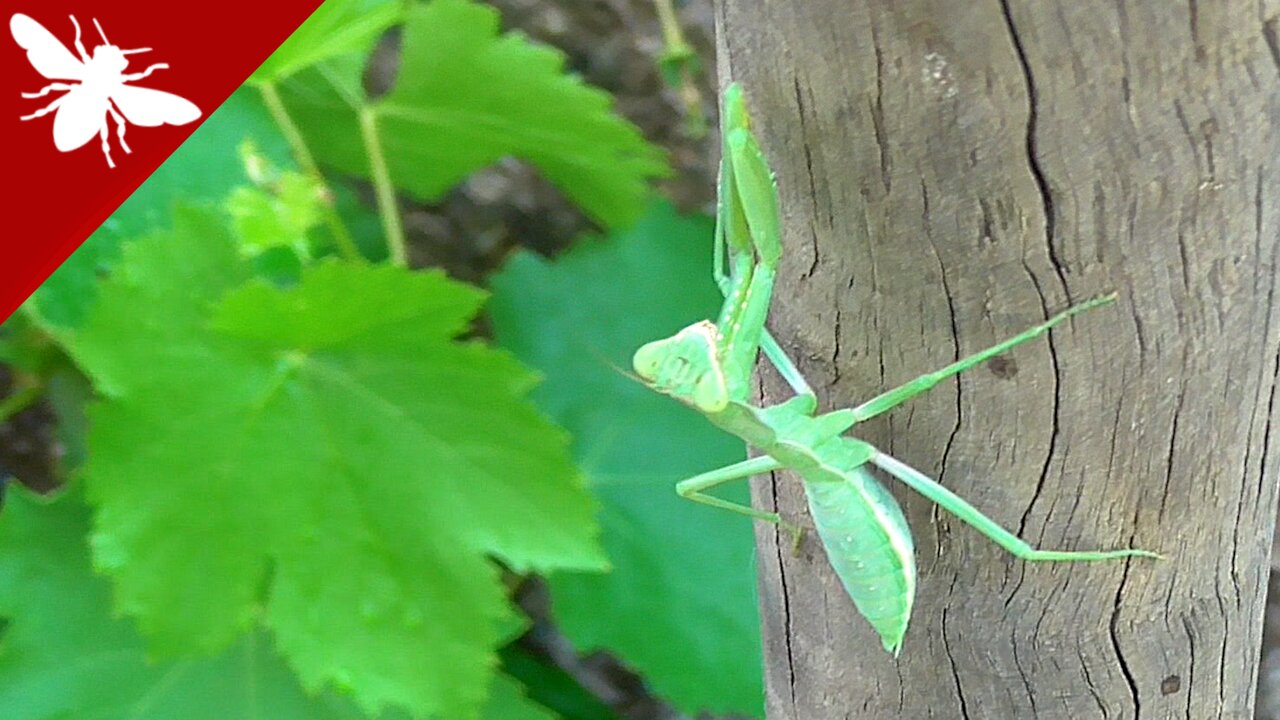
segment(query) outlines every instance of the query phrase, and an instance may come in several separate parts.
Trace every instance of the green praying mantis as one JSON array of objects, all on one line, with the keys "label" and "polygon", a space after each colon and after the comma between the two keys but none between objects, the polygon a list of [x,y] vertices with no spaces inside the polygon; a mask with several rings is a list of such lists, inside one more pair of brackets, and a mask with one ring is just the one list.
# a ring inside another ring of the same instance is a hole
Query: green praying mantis
[{"label": "green praying mantis", "polygon": [[[872,467],[889,474],[970,525],[1016,557],[1029,561],[1093,561],[1135,557],[1160,558],[1156,553],[1138,549],[1070,551],[1036,549],[931,478],[861,440],[843,435],[857,424],[887,412],[953,376],[1039,336],[1077,314],[1114,301],[1115,295],[1096,298],[1072,307],[1007,340],[885,392],[856,407],[817,414],[817,397],[794,363],[764,327],[782,248],[778,195],[771,170],[753,134],[741,87],[734,83],[723,92],[722,145],[713,273],[726,300],[715,322],[699,321],[670,337],[645,344],[634,353],[633,368],[646,385],[701,412],[715,425],[743,439],[759,456],[682,481],[676,490],[684,498],[780,525],[799,539],[800,529],[773,513],[721,499],[707,492],[724,483],[786,468],[802,477],[812,519],[831,564],[860,614],[870,622],[888,652],[898,655],[911,614],[917,580],[912,536],[900,506],[872,473]],[[796,394],[781,404],[760,408],[751,403],[750,377],[760,349]]]}]

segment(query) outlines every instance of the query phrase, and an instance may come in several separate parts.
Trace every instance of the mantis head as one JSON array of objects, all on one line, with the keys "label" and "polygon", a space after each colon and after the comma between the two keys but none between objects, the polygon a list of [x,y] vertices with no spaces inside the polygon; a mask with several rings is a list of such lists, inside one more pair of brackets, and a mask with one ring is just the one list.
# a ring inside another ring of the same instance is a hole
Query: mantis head
[{"label": "mantis head", "polygon": [[729,404],[729,393],[724,372],[717,354],[718,329],[710,321],[701,321],[682,330],[672,337],[647,343],[636,351],[633,360],[634,370],[644,382],[657,391],[671,396],[705,413],[721,412]]}]

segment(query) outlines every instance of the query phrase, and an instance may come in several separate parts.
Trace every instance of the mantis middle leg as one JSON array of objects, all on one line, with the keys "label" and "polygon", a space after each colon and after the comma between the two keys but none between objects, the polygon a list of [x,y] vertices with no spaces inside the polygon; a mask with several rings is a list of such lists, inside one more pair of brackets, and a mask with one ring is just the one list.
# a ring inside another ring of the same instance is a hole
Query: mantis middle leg
[{"label": "mantis middle leg", "polygon": [[916,491],[976,529],[996,544],[1020,559],[1028,561],[1093,561],[1132,557],[1162,558],[1158,553],[1137,549],[1077,551],[1043,550],[1035,548],[985,515],[959,496],[929,477],[891,456],[878,452],[871,459],[872,463],[909,486]]},{"label": "mantis middle leg", "polygon": [[919,377],[884,393],[856,407],[852,411],[856,422],[864,421],[890,410],[937,385],[940,381],[955,375],[1026,342],[1045,334],[1055,326],[1084,311],[1113,302],[1116,298],[1115,293],[1099,297],[1071,307],[1043,322],[991,347],[963,358],[939,370]]},{"label": "mantis middle leg", "polygon": [[777,470],[783,467],[781,463],[769,456],[761,456],[701,474],[677,483],[676,492],[683,498],[778,525],[791,534],[798,541],[802,533],[802,529],[781,519],[778,513],[760,510],[750,506],[732,502],[708,494],[704,492],[725,483],[749,478],[755,475]]}]

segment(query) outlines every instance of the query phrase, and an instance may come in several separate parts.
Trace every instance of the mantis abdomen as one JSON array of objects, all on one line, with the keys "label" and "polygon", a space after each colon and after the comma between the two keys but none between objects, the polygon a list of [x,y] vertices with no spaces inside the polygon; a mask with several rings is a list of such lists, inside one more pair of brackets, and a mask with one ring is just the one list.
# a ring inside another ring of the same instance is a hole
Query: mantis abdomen
[{"label": "mantis abdomen", "polygon": [[805,473],[805,487],[811,514],[832,566],[859,611],[876,629],[886,650],[896,654],[901,646],[913,604],[916,574],[912,539],[901,509],[886,489],[863,466],[841,472]]}]

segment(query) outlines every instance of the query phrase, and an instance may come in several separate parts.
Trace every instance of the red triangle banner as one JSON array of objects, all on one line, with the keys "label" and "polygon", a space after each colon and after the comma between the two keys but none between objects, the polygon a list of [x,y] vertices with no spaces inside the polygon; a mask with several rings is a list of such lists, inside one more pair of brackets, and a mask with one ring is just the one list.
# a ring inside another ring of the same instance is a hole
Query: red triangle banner
[{"label": "red triangle banner", "polygon": [[157,0],[137,0],[126,3],[83,0],[28,0],[4,3],[0,41],[0,144],[10,180],[1,191],[6,226],[0,238],[0,323],[12,313],[320,4],[320,0],[275,0],[268,2],[225,0],[214,5],[184,6]]}]

